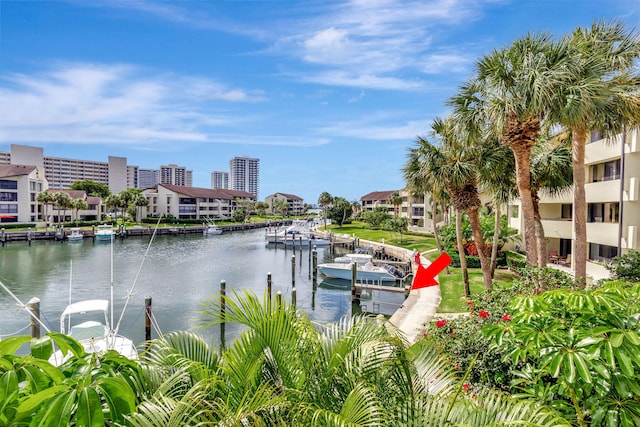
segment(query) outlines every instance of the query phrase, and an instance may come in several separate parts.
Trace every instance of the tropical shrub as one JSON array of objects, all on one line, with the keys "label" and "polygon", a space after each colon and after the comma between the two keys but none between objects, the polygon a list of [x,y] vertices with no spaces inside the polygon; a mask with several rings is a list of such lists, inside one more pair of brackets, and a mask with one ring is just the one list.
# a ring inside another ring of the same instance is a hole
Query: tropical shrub
[{"label": "tropical shrub", "polygon": [[613,258],[611,263],[606,265],[606,267],[611,273],[614,278],[631,282],[640,282],[640,251],[632,249],[623,255],[619,256]]},{"label": "tropical shrub", "polygon": [[493,324],[485,327],[485,335],[492,338],[491,350],[504,355],[503,361],[510,362],[514,378],[511,383],[512,391],[521,397],[535,400],[549,405],[580,426],[640,426],[640,311],[640,284],[632,286],[611,282],[596,290],[575,290],[555,289],[514,298],[510,305],[512,320],[507,324]]}]

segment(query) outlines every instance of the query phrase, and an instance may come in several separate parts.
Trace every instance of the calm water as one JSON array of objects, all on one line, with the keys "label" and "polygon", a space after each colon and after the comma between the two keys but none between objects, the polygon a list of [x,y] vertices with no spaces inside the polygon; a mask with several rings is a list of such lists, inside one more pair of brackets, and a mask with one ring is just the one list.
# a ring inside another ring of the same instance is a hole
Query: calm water
[{"label": "calm water", "polygon": [[[203,319],[200,313],[204,300],[218,294],[220,281],[225,279],[228,292],[250,290],[262,297],[266,288],[267,274],[272,272],[273,292],[280,291],[290,300],[292,280],[292,255],[295,255],[295,281],[297,293],[297,306],[306,311],[311,319],[322,323],[335,321],[345,314],[352,314],[350,288],[321,282],[314,293],[310,272],[309,250],[276,249],[265,245],[263,229],[244,232],[226,233],[220,236],[159,236],[155,238],[145,259],[149,239],[134,237],[114,242],[113,255],[114,315],[117,323],[127,294],[132,287],[139,270],[138,279],[124,315],[119,332],[138,342],[144,341],[144,301],[147,296],[153,297],[153,312],[161,331],[165,333],[175,330],[195,331],[217,342],[219,328],[197,330]],[[52,330],[59,330],[59,314],[69,302],[69,294],[72,301],[93,298],[109,299],[111,278],[111,248],[109,243],[93,243],[90,238],[81,243],[35,242],[30,246],[26,243],[11,243],[0,249],[0,279],[24,304],[34,297],[40,298],[43,322]],[[0,288],[0,336],[11,335],[29,325],[28,315],[19,309],[14,300]],[[371,308],[373,301],[380,305],[380,312],[390,314],[403,302],[401,295],[381,295],[374,293],[373,300],[362,300]],[[318,248],[318,262],[328,261],[332,256],[327,248]],[[239,330],[234,325],[227,325],[226,339],[236,336]]]}]

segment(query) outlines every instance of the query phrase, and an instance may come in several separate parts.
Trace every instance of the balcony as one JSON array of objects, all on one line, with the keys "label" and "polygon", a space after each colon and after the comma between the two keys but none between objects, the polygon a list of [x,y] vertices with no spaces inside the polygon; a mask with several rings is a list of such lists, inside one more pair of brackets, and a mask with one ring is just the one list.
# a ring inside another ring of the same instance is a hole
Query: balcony
[{"label": "balcony", "polygon": [[571,219],[557,218],[550,218],[548,219],[542,219],[541,222],[544,229],[545,237],[550,238],[573,239],[573,223]]},{"label": "balcony", "polygon": [[598,163],[604,160],[622,157],[621,156],[622,133],[613,137],[610,137],[606,139],[602,139],[586,145],[585,150],[585,164],[589,164]]},{"label": "balcony", "polygon": [[589,183],[585,185],[586,199],[589,203],[615,202],[620,200],[620,179],[614,179],[605,181]]},{"label": "balcony", "polygon": [[587,223],[587,237],[589,242],[603,245],[614,246],[618,245],[619,223]]}]

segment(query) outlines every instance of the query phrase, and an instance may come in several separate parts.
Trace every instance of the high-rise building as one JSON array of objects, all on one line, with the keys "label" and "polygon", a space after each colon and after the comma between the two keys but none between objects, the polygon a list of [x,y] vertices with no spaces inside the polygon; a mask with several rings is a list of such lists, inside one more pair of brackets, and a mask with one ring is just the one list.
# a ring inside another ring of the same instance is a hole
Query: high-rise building
[{"label": "high-rise building", "polygon": [[0,152],[0,163],[18,165],[32,165],[42,169],[48,182],[48,188],[53,190],[58,189],[68,189],[73,182],[81,180],[91,180],[108,186],[111,192],[117,193],[128,188],[129,171],[126,158],[122,157],[109,156],[108,162],[44,156],[42,147],[36,147],[21,145],[11,144],[11,152]]},{"label": "high-rise building", "polygon": [[211,173],[211,189],[229,189],[229,173],[225,171],[215,171]]},{"label": "high-rise building", "polygon": [[185,186],[192,187],[192,171],[186,169],[186,167],[179,166],[175,164],[168,164],[170,165],[160,166],[159,173],[159,183],[173,185]]},{"label": "high-rise building", "polygon": [[259,181],[259,159],[245,156],[231,158],[229,165],[229,186],[231,190],[245,191],[252,194],[258,199]]},{"label": "high-rise building", "polygon": [[138,171],[138,188],[144,189],[149,188],[153,188],[158,184],[159,180],[159,169],[144,169],[140,168]]}]

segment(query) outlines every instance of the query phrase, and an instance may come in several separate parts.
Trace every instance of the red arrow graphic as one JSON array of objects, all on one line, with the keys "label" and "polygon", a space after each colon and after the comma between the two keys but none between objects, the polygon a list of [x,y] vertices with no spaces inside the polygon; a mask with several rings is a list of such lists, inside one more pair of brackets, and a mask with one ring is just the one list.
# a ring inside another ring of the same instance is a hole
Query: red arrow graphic
[{"label": "red arrow graphic", "polygon": [[439,257],[426,268],[419,264],[416,274],[412,284],[412,290],[432,286],[439,285],[435,278],[440,272],[450,264],[452,260],[447,253],[442,253]]}]

